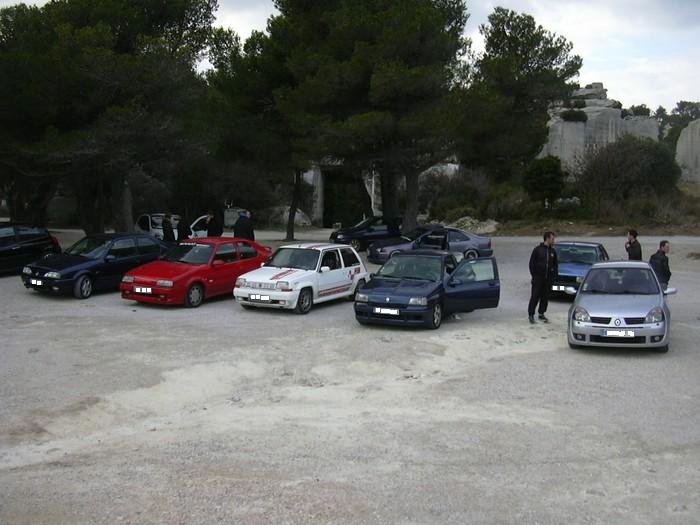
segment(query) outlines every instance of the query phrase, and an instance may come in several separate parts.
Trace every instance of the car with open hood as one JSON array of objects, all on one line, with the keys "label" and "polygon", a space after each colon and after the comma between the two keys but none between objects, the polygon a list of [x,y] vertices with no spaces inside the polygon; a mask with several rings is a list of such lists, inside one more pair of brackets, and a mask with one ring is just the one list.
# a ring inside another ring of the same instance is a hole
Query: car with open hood
[{"label": "car with open hood", "polygon": [[409,232],[399,237],[377,241],[371,244],[368,249],[368,261],[375,264],[384,264],[394,253],[417,249],[439,249],[461,254],[465,258],[473,259],[481,257],[488,257],[493,255],[492,242],[491,237],[481,236],[455,228],[444,226],[440,224],[430,224],[424,226],[420,226]]},{"label": "car with open hood", "polygon": [[552,293],[564,293],[567,286],[577,289],[592,266],[597,263],[604,262],[609,260],[609,256],[605,248],[602,244],[594,242],[568,241],[559,241],[553,246],[557,254],[558,264],[558,274],[551,286]]},{"label": "car with open hood", "polygon": [[361,288],[368,278],[367,270],[355,249],[347,245],[304,243],[284,246],[278,249],[263,267],[241,276],[236,283],[234,294],[237,302],[246,308],[261,307],[283,309],[291,309],[300,314],[307,314],[315,304],[342,298],[352,298],[358,288]]},{"label": "car with open hood", "polygon": [[180,243],[160,259],[129,271],[122,279],[120,288],[123,298],[144,303],[198,307],[206,299],[219,295],[231,294],[238,277],[260,266],[271,254],[271,248],[246,239],[223,237],[210,237],[187,240]]},{"label": "car with open hood", "polygon": [[86,299],[96,291],[118,288],[123,275],[133,268],[155,260],[170,248],[164,243],[146,234],[116,233],[88,235],[60,254],[52,254],[23,267],[21,278],[25,287],[30,289],[57,294],[71,294],[80,299]]},{"label": "car with open hood", "polygon": [[358,252],[364,250],[373,242],[384,239],[399,237],[402,223],[402,218],[396,217],[372,216],[361,221],[352,227],[340,229],[331,233],[329,240],[331,243],[348,244],[352,246]]},{"label": "car with open hood", "polygon": [[566,287],[566,293],[576,296],[569,311],[567,337],[569,346],[573,348],[585,347],[649,348],[666,353],[669,347],[671,314],[665,297],[677,293],[674,288],[663,289],[649,264],[640,260],[599,263],[591,267],[578,290],[572,287]]},{"label": "car with open hood", "polygon": [[446,315],[461,312],[468,312],[478,309],[497,308],[500,297],[500,282],[495,258],[462,259],[459,263],[451,252],[432,250],[414,250],[394,254],[356,295],[354,305],[356,320],[361,324],[373,323],[395,325],[421,326],[438,329]]}]

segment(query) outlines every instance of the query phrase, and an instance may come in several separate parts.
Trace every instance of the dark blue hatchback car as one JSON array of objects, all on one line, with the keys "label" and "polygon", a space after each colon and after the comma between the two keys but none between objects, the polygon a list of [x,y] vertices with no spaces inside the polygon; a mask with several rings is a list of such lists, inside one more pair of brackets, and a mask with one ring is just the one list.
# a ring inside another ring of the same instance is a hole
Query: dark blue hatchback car
[{"label": "dark blue hatchback car", "polygon": [[414,250],[394,254],[364,286],[356,293],[354,307],[357,321],[361,324],[374,323],[383,324],[424,326],[435,329],[440,326],[445,315],[458,312],[468,312],[478,309],[497,307],[500,299],[500,284],[496,260],[492,258],[463,259],[459,264],[450,252],[431,250]]},{"label": "dark blue hatchback car", "polygon": [[556,243],[554,247],[556,251],[558,260],[558,276],[552,284],[552,292],[559,293],[564,293],[566,287],[573,287],[577,289],[592,266],[597,263],[608,261],[609,259],[608,253],[602,244],[594,242],[566,241]]},{"label": "dark blue hatchback car", "polygon": [[39,291],[60,294],[72,294],[76,297],[82,299],[90,297],[96,290],[117,289],[124,274],[134,268],[155,260],[170,249],[170,246],[150,236],[144,234],[114,233],[87,236],[60,254],[48,255],[24,267],[22,271],[22,280],[25,287]]}]

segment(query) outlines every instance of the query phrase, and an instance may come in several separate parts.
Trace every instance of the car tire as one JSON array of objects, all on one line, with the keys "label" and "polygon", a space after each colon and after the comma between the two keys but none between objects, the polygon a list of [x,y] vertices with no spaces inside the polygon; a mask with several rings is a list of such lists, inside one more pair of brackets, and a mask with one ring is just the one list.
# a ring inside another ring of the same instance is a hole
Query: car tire
[{"label": "car tire", "polygon": [[189,308],[195,308],[199,307],[202,303],[204,299],[204,288],[202,284],[197,283],[190,286],[187,291],[185,298],[185,306]]},{"label": "car tire", "polygon": [[353,248],[358,252],[362,251],[363,247],[363,245],[361,241],[356,239],[355,240],[351,240],[350,245]]},{"label": "car tire", "polygon": [[294,311],[296,313],[302,315],[309,313],[312,307],[313,303],[313,293],[311,288],[303,288],[300,292]]},{"label": "car tire", "polygon": [[366,282],[365,279],[360,279],[355,286],[353,291],[348,297],[349,301],[354,302],[358,289],[362,287]]},{"label": "car tire", "polygon": [[479,257],[478,251],[473,249],[469,249],[464,252],[464,258],[467,259],[471,260],[475,259]]},{"label": "car tire", "polygon": [[660,347],[655,347],[653,350],[658,353],[667,353],[669,350],[669,346],[668,344]]},{"label": "car tire", "polygon": [[92,278],[88,275],[84,275],[78,278],[74,286],[73,292],[75,297],[79,299],[86,299],[90,297],[93,293],[94,289],[94,284]]},{"label": "car tire", "polygon": [[428,328],[433,329],[438,329],[441,325],[443,317],[443,309],[441,303],[437,302],[430,311],[430,318],[428,321]]}]

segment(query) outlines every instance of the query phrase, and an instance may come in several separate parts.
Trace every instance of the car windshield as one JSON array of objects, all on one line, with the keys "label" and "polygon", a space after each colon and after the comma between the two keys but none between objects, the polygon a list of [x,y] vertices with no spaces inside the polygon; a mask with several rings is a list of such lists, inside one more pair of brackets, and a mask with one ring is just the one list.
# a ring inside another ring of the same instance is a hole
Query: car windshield
[{"label": "car windshield", "polygon": [[419,237],[428,231],[426,228],[417,228],[401,236],[403,240],[404,239],[408,241],[414,241]]},{"label": "car windshield", "polygon": [[594,268],[587,275],[581,289],[583,293],[620,295],[625,294],[652,295],[660,293],[657,283],[651,270],[643,268]]},{"label": "car windshield", "polygon": [[182,243],[172,249],[163,259],[164,261],[171,262],[177,262],[196,265],[208,264],[213,250],[213,246],[208,244]]},{"label": "car windshield", "polygon": [[565,245],[555,245],[555,250],[557,254],[559,264],[573,263],[594,265],[598,260],[597,249],[593,246]]},{"label": "car windshield", "polygon": [[66,255],[81,256],[94,259],[101,256],[111,241],[110,239],[106,239],[85,237],[70,247],[65,251]]},{"label": "car windshield", "polygon": [[279,248],[266,265],[279,268],[289,268],[307,270],[315,270],[317,265],[320,252],[318,250],[297,248]]},{"label": "car windshield", "polygon": [[379,270],[377,275],[382,277],[415,280],[422,280],[437,281],[441,279],[442,273],[442,261],[440,257],[432,256],[395,255]]}]

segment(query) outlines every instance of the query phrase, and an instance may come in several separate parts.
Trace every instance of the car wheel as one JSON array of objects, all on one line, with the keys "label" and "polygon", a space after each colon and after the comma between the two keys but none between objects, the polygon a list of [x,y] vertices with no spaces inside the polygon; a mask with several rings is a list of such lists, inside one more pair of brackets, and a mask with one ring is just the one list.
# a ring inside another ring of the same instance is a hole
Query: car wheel
[{"label": "car wheel", "polygon": [[442,305],[438,302],[432,307],[430,318],[428,322],[428,327],[432,329],[436,329],[440,327],[442,320],[443,314]]},{"label": "car wheel", "polygon": [[669,350],[669,346],[667,345],[665,345],[661,347],[655,347],[653,350],[658,353],[667,353]]},{"label": "car wheel", "polygon": [[90,276],[86,275],[82,275],[75,283],[73,292],[75,297],[79,299],[87,299],[92,295],[93,291],[93,282]]},{"label": "car wheel", "polygon": [[185,299],[185,306],[189,308],[194,308],[198,307],[202,304],[204,297],[204,287],[200,284],[193,284],[187,291]]},{"label": "car wheel", "polygon": [[351,247],[355,249],[358,252],[362,251],[362,246],[363,248],[361,241],[355,239],[350,242]]},{"label": "car wheel", "polygon": [[470,259],[470,260],[478,258],[479,255],[477,251],[473,249],[470,249],[464,252],[464,258],[466,259]]},{"label": "car wheel", "polygon": [[350,301],[354,302],[357,291],[366,283],[365,279],[360,279],[357,283],[353,291],[348,297]]},{"label": "car wheel", "polygon": [[313,303],[313,294],[311,288],[303,288],[300,292],[294,312],[302,315],[307,314],[311,310]]}]

